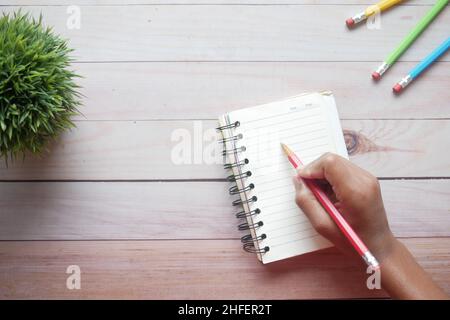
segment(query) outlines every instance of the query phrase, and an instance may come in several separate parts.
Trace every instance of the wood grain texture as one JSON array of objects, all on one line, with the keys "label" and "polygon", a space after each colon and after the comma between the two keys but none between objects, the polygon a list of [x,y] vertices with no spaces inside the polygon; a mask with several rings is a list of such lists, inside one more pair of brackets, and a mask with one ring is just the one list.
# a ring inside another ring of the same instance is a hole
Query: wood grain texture
[{"label": "wood grain texture", "polygon": [[[264,266],[258,262],[254,256],[241,250],[239,240],[192,241],[118,241],[100,242],[96,241],[66,242],[57,241],[35,242],[0,242],[0,298],[69,298],[200,299],[269,299],[330,298],[378,297],[386,295],[381,291],[371,291],[366,288],[366,275],[360,261],[343,256],[333,248]],[[404,242],[419,262],[446,291],[450,293],[449,238],[417,239],[405,239]],[[67,277],[66,268],[70,265],[78,265],[81,269],[81,290],[67,290],[65,286]]]},{"label": "wood grain texture", "polygon": [[[234,198],[228,195],[229,183],[219,182],[119,182],[50,182],[26,183],[0,183],[0,240],[68,240],[153,239],[237,239],[246,233],[237,231],[238,222],[234,215],[238,210],[230,205]],[[450,180],[409,181],[405,180],[381,181],[383,196],[391,228],[397,237],[441,237],[450,236],[450,216],[447,211],[450,206]]]},{"label": "wood grain texture", "polygon": [[[365,0],[74,0],[2,0],[0,12],[13,12],[21,6],[36,15],[42,12],[45,22],[70,41],[77,62],[72,67],[86,78],[80,79],[84,98],[83,117],[77,117],[78,128],[64,135],[49,147],[51,153],[39,159],[29,157],[6,168],[4,163],[0,163],[0,179],[8,182],[0,182],[0,299],[23,298],[56,298],[265,299],[386,297],[386,293],[366,290],[366,275],[358,264],[332,248],[263,267],[253,255],[242,252],[227,183],[222,181],[226,174],[219,163],[209,163],[191,157],[191,164],[175,164],[170,155],[177,141],[171,137],[176,132],[196,136],[195,128],[208,135],[200,144],[205,148],[215,143],[212,133],[217,115],[231,110],[276,100],[302,92],[330,89],[335,92],[352,161],[381,177],[414,179],[380,181],[391,227],[436,281],[450,294],[450,178],[450,155],[446,148],[450,134],[450,68],[450,56],[446,55],[400,97],[391,95],[391,86],[448,35],[450,12],[447,8],[377,85],[370,81],[369,74],[428,9],[435,0],[412,0],[382,15],[381,29],[369,30],[364,26],[352,31],[345,29],[344,20],[373,2]],[[66,267],[76,264],[82,269],[82,290],[66,290]],[[81,10],[81,30],[67,29],[68,5],[79,5]],[[13,182],[9,180],[51,180],[40,182]]]},{"label": "wood grain texture", "polygon": [[252,106],[278,100],[304,92],[332,89],[335,95],[341,119],[393,119],[450,118],[450,68],[450,62],[439,62],[427,71],[426,77],[418,80],[400,96],[395,96],[392,92],[392,85],[411,70],[416,63],[408,62],[397,63],[380,83],[374,83],[370,78],[372,64],[365,62],[290,62],[266,63],[262,62],[244,63],[223,62],[163,63],[76,63],[74,67],[84,78],[79,80],[84,96],[84,106],[80,109],[84,115],[78,120],[138,120],[161,119],[216,119],[219,114],[238,108]]},{"label": "wood grain texture", "polygon": [[[286,5],[240,6],[221,5],[203,6],[187,5],[165,6],[150,5],[146,6],[104,6],[100,9],[94,6],[83,7],[81,11],[81,29],[67,29],[67,6],[31,6],[26,9],[36,15],[42,13],[45,23],[54,27],[56,32],[69,39],[71,47],[75,48],[74,58],[80,61],[370,61],[371,68],[376,68],[379,64],[417,22],[424,13],[424,6],[405,6],[400,10],[390,10],[382,15],[381,29],[368,29],[364,27],[349,31],[344,24],[345,19],[361,10],[361,6],[347,5],[314,5],[294,6]],[[401,61],[417,61],[421,59],[448,36],[449,10],[444,10],[405,54],[401,57]],[[3,7],[1,11],[10,12],[19,7]],[[441,60],[450,61],[450,56],[446,55]]]},{"label": "wood grain texture", "polygon": [[[49,154],[37,159],[28,156],[23,163],[20,159],[7,167],[3,161],[0,167],[0,180],[89,180],[196,179],[224,179],[227,173],[222,169],[221,146],[216,142],[215,121],[137,121],[91,122],[77,122],[78,128],[69,133],[63,134],[57,142],[51,145]],[[343,124],[346,139],[352,161],[370,171],[378,177],[449,177],[450,167],[450,155],[443,146],[448,145],[447,138],[450,134],[450,120],[345,120]],[[179,147],[181,141],[191,153],[182,154]],[[200,151],[194,153],[194,148]]]}]

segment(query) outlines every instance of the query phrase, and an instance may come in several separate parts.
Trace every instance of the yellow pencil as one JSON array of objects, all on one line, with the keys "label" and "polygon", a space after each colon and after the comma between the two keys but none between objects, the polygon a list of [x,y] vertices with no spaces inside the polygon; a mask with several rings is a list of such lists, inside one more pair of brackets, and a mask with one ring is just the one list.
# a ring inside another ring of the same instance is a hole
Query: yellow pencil
[{"label": "yellow pencil", "polygon": [[389,8],[399,3],[404,0],[383,0],[378,3],[370,6],[367,8],[362,12],[346,20],[346,23],[348,27],[352,27],[356,24],[367,19],[369,17],[375,14],[388,9]]}]

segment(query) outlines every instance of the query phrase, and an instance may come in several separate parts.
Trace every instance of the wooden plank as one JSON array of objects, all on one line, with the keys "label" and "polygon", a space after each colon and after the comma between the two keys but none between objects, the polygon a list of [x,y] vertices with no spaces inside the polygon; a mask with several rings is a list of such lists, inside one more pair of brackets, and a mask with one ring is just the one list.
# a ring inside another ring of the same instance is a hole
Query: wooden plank
[{"label": "wooden plank", "polygon": [[[69,242],[0,242],[0,273],[2,277],[0,284],[0,299],[24,298],[45,299],[52,298],[86,298],[183,299],[279,299],[385,297],[384,291],[368,290],[365,285],[367,278],[360,261],[343,256],[333,248],[264,266],[251,254],[243,252],[237,240],[192,241],[119,241],[99,242],[95,241]],[[450,242],[448,238],[403,239],[418,260],[444,290],[450,293],[450,257],[448,249]],[[81,290],[66,290],[66,270],[69,265],[78,265],[81,270]]]},{"label": "wooden plank", "polygon": [[94,182],[63,182],[59,183],[1,183],[0,240],[50,240],[125,239],[186,239],[237,238],[241,236],[237,229],[237,223],[226,183],[222,182],[172,182],[168,183],[126,182],[114,183]]},{"label": "wooden plank", "polygon": [[[53,182],[25,183],[0,183],[0,208],[0,240],[67,240],[172,239],[237,239],[245,233],[236,231],[238,222],[234,216],[238,209],[231,206],[232,197],[228,195],[228,183],[220,182],[143,182],[139,183],[131,182]],[[422,180],[418,181],[396,180],[394,181],[381,181],[384,200],[391,228],[397,237],[436,237],[450,236],[450,180]]]},{"label": "wooden plank", "polygon": [[[389,223],[395,236],[400,237],[427,237],[427,234],[435,233],[434,236],[448,236],[446,229],[450,230],[449,226],[450,222],[449,210],[450,206],[449,188],[447,186],[450,182],[449,180],[417,180],[413,181],[399,180],[393,181],[380,181],[385,207],[388,217]],[[410,229],[410,233],[405,231]]]},{"label": "wooden plank", "polygon": [[[362,6],[350,5],[306,5],[302,6],[278,5],[248,6],[236,5],[191,6],[187,5],[165,6],[151,5],[147,6],[103,6],[100,11],[96,6],[81,7],[81,29],[67,27],[68,19],[67,6],[30,6],[26,9],[36,15],[42,14],[46,24],[54,26],[55,31],[70,40],[70,45],[76,49],[74,56],[78,61],[373,61],[368,64],[368,70],[375,68],[417,22],[424,13],[425,6],[406,6],[399,10],[391,10],[383,14],[382,22],[379,29],[368,29],[364,27],[350,31],[345,27],[344,20],[360,10]],[[402,56],[401,61],[419,61],[447,36],[450,14],[449,10],[444,10],[411,48]],[[3,7],[1,11],[10,12],[19,7]],[[450,61],[450,56],[444,56],[443,60]]]},{"label": "wooden plank", "polygon": [[[332,4],[341,4],[372,5],[374,1],[366,0],[171,0],[169,4],[167,0],[4,0],[2,5],[80,5],[103,5],[153,5],[157,4],[162,5],[193,4],[197,5],[202,4],[218,4],[222,5],[226,4],[237,5],[268,4],[272,5],[275,4],[300,4],[298,5],[307,4],[315,5]],[[434,4],[433,0],[410,0],[407,2],[399,5],[399,6],[412,5],[420,6],[418,5]]]},{"label": "wooden plank", "polygon": [[[58,141],[50,146],[50,153],[38,159],[30,156],[23,162],[19,159],[8,167],[3,161],[0,166],[0,180],[89,180],[180,179],[224,179],[227,174],[222,168],[221,146],[216,142],[215,121],[136,121],[94,122],[78,122],[78,129],[62,135]],[[353,161],[379,177],[448,177],[450,170],[450,155],[443,146],[447,145],[447,138],[450,134],[450,120],[344,120],[343,125],[350,154]]]},{"label": "wooden plank", "polygon": [[262,62],[244,63],[223,62],[189,63],[111,63],[75,64],[75,68],[84,78],[79,81],[85,96],[84,105],[81,109],[85,117],[78,117],[79,120],[137,120],[160,119],[188,119],[194,116],[199,119],[215,119],[218,115],[236,108],[251,106],[278,100],[304,92],[330,89],[334,92],[342,119],[450,118],[450,76],[450,62],[439,62],[427,72],[426,78],[417,81],[399,97],[392,94],[392,85],[411,69],[416,64],[411,62],[399,62],[391,73],[386,74],[386,79],[375,85],[370,78],[370,63],[364,62],[289,62],[267,63]]}]

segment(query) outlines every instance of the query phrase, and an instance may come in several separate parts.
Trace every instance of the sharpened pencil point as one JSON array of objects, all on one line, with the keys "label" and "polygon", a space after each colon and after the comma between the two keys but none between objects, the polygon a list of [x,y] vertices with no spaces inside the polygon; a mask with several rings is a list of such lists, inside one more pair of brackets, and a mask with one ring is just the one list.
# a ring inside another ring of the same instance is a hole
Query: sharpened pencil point
[{"label": "sharpened pencil point", "polygon": [[283,143],[280,143],[283,150],[287,156],[289,156],[293,153],[288,146]]}]

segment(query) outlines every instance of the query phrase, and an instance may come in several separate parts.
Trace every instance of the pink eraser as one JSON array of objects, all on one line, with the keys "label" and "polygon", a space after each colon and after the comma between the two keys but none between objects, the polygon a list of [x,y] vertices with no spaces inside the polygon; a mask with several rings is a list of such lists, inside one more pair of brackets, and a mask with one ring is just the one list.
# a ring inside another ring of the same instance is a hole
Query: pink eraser
[{"label": "pink eraser", "polygon": [[399,93],[403,90],[403,87],[399,84],[398,83],[393,87],[393,91],[398,94]]},{"label": "pink eraser", "polygon": [[381,77],[381,75],[377,72],[373,72],[372,74],[372,78],[375,80],[379,80]]},{"label": "pink eraser", "polygon": [[348,18],[346,21],[347,28],[348,27],[352,27],[354,24],[354,20],[352,18]]}]

